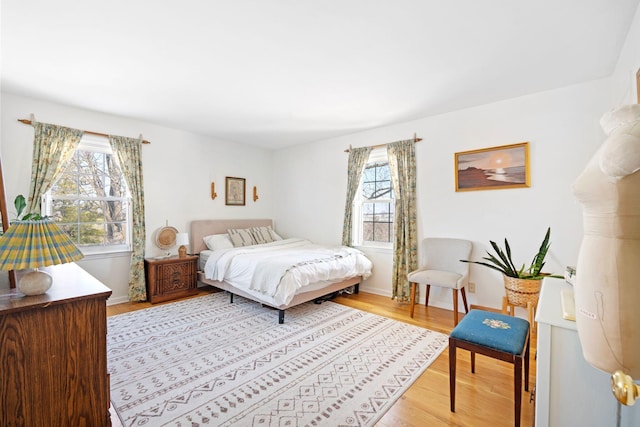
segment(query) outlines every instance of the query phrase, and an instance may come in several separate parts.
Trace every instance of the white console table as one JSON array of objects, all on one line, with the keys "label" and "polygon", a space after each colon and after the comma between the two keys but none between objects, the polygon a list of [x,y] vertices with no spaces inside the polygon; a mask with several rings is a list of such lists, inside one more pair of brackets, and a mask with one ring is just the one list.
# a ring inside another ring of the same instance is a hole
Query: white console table
[{"label": "white console table", "polygon": [[[537,427],[601,426],[616,426],[617,402],[611,391],[610,380],[611,375],[593,367],[584,360],[578,336],[575,322],[566,320],[562,318],[561,295],[562,289],[572,289],[572,286],[561,279],[545,279],[541,291],[536,317],[538,323],[537,348],[536,397],[535,422]],[[621,426],[627,427],[640,426],[640,401],[633,406],[622,406],[621,415]]]}]

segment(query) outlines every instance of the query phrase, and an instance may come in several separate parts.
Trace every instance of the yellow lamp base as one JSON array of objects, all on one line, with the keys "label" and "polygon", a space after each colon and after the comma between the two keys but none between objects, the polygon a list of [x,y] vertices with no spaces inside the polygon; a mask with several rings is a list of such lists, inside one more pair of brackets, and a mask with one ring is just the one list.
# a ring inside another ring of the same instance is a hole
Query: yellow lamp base
[{"label": "yellow lamp base", "polygon": [[49,274],[36,269],[36,270],[27,273],[22,276],[18,284],[18,289],[24,294],[29,296],[40,295],[45,293],[52,285],[53,279]]}]

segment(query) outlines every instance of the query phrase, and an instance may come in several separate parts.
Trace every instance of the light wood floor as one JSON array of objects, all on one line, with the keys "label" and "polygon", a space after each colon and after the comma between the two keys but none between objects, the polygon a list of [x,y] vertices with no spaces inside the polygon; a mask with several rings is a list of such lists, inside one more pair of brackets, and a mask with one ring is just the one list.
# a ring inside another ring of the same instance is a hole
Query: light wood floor
[{"label": "light wood floor", "polygon": [[[418,380],[411,386],[378,423],[378,427],[468,426],[479,427],[513,426],[513,365],[480,355],[476,355],[476,373],[471,375],[469,352],[462,350],[458,350],[457,359],[456,413],[451,413],[449,407],[449,389],[448,350],[445,350]],[[357,295],[339,296],[334,302],[447,334],[453,329],[453,315],[451,311],[422,305],[416,306],[413,320],[409,315],[409,307],[382,296],[362,292]],[[532,340],[529,385],[529,392],[523,392],[521,425],[525,427],[534,426],[534,404],[530,402],[530,393],[535,387],[535,359],[536,337],[534,332]],[[126,303],[106,307],[109,316],[149,307],[151,303]],[[212,288],[201,288],[200,295],[210,292]],[[117,416],[113,415],[114,426],[118,426]]]}]

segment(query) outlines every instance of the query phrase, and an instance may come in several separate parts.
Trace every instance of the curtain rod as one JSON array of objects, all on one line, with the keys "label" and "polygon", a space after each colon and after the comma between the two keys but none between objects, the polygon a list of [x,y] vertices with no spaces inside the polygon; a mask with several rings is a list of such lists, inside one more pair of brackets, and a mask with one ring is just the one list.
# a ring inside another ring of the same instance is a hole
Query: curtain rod
[{"label": "curtain rod", "polygon": [[[83,132],[86,134],[89,134],[97,136],[106,137],[108,138],[110,136],[107,134],[97,132],[84,130]],[[33,118],[32,120],[26,119],[18,119],[18,121],[24,124],[31,125],[33,124]],[[145,144],[151,144],[149,141],[143,140],[142,143]]]},{"label": "curtain rod", "polygon": [[[418,138],[416,133],[414,133],[413,139],[414,143],[416,143],[423,140],[421,139],[423,138]],[[379,144],[371,146],[371,148],[379,148],[385,146],[389,144]],[[344,150],[344,152],[349,153],[352,147],[350,145],[350,148]]]}]

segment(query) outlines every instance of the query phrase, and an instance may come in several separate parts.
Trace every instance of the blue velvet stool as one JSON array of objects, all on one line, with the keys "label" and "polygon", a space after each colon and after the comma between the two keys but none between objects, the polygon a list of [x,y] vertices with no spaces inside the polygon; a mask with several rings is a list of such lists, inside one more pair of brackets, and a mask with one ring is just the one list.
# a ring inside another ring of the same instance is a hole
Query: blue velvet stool
[{"label": "blue velvet stool", "polygon": [[525,391],[528,391],[529,363],[530,344],[529,339],[529,332],[530,326],[528,321],[499,313],[474,309],[470,311],[456,327],[451,331],[449,339],[450,402],[451,412],[455,412],[456,358],[457,347],[471,351],[471,371],[475,374],[475,353],[509,362],[514,365],[515,426],[520,427],[522,387],[522,367],[524,359],[524,367]]}]

